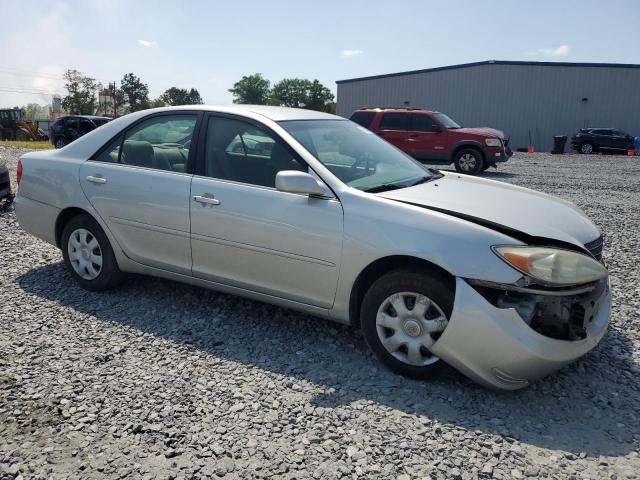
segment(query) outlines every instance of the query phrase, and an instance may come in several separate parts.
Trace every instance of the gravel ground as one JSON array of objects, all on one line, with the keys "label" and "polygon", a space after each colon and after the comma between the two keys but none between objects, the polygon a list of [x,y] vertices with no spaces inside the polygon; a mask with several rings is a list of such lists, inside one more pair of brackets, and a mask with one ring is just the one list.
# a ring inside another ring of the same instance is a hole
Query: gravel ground
[{"label": "gravel ground", "polygon": [[[517,154],[509,163],[483,176],[541,190],[578,203],[605,233],[605,256],[611,269],[614,298],[611,328],[601,344],[585,358],[520,392],[495,392],[484,389],[459,375],[433,382],[408,381],[383,369],[368,351],[359,331],[276,307],[164,280],[136,277],[114,292],[96,294],[80,290],[65,271],[59,251],[21,231],[12,212],[0,215],[0,479],[27,478],[374,478],[516,479],[525,477],[566,479],[633,478],[640,476],[640,285],[637,265],[640,258],[640,159],[612,156]],[[0,154],[14,173],[19,150],[3,149]]]}]

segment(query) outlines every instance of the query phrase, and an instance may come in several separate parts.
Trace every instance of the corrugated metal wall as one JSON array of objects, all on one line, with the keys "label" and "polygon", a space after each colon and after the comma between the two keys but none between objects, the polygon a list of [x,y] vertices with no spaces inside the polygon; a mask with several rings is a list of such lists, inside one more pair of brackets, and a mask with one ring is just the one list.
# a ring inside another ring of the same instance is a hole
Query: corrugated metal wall
[{"label": "corrugated metal wall", "polygon": [[599,126],[620,128],[633,135],[640,135],[640,68],[485,64],[476,66],[349,82],[338,84],[337,113],[348,118],[357,107],[402,106],[409,100],[409,106],[443,111],[463,126],[488,126],[501,129],[510,137],[512,148],[527,147],[530,133],[536,150],[547,151],[552,149],[554,135],[573,135],[580,127]]}]

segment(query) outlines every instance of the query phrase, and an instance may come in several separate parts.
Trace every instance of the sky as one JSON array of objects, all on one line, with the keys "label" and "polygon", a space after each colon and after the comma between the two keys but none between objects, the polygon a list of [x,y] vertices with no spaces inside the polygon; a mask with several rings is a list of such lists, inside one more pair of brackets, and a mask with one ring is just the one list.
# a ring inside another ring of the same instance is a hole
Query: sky
[{"label": "sky", "polygon": [[336,93],[335,80],[486,60],[509,60],[640,63],[640,0],[417,0],[413,1],[341,0],[201,1],[129,0],[0,0],[3,21],[0,30],[0,109],[32,103],[49,104],[52,94],[64,94],[63,71],[73,68],[104,83],[120,80],[125,73],[133,72],[149,85],[151,97],[157,97],[169,87],[197,88],[207,104],[229,104],[233,99],[228,89],[244,75],[259,73],[274,83],[284,78],[316,78]]}]

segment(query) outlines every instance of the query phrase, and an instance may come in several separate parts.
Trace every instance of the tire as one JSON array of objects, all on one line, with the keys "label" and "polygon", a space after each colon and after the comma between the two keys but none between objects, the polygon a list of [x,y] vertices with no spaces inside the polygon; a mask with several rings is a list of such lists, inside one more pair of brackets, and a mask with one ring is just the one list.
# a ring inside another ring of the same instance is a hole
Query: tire
[{"label": "tire", "polygon": [[93,291],[103,291],[116,287],[124,280],[125,276],[119,268],[109,241],[99,224],[89,214],[81,214],[69,220],[63,230],[60,244],[65,264],[71,274],[82,288]]},{"label": "tire", "polygon": [[[424,343],[433,344],[445,329],[452,312],[455,288],[452,279],[443,274],[422,270],[411,270],[403,269],[387,273],[374,282],[365,295],[362,304],[360,322],[366,342],[380,361],[390,369],[404,376],[416,379],[424,379],[431,378],[449,369],[443,361],[429,352]],[[395,301],[400,301],[407,309],[408,315],[404,315],[392,306]],[[426,312],[421,315],[413,312],[422,304]],[[414,296],[413,306],[408,302]],[[425,302],[425,298],[432,303]]]},{"label": "tire", "polygon": [[590,154],[594,153],[595,149],[592,143],[588,142],[586,142],[580,145],[580,153],[585,154]]},{"label": "tire", "polygon": [[60,137],[59,137],[55,139],[54,144],[55,148],[58,149],[62,148],[67,145],[64,139]]},{"label": "tire", "polygon": [[464,174],[475,175],[480,172],[484,164],[484,160],[481,152],[473,148],[462,148],[456,155],[454,159],[454,163],[456,171]]},{"label": "tire", "polygon": [[481,171],[485,171],[491,166],[485,163],[483,163],[483,167],[482,165]]}]

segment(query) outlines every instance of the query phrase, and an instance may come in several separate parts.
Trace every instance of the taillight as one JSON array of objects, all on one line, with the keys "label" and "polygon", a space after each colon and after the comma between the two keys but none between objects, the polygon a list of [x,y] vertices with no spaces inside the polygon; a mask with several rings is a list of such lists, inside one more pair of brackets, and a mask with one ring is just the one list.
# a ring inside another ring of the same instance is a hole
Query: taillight
[{"label": "taillight", "polygon": [[17,164],[17,168],[16,173],[17,182],[19,185],[22,175],[22,166],[21,159],[19,159]]}]

